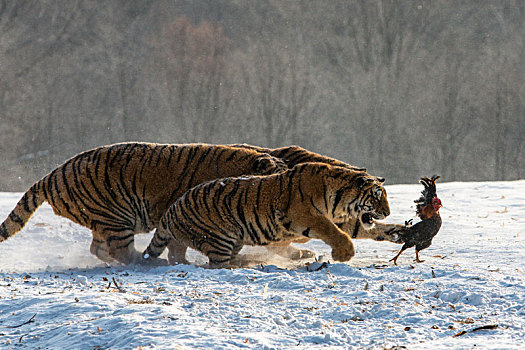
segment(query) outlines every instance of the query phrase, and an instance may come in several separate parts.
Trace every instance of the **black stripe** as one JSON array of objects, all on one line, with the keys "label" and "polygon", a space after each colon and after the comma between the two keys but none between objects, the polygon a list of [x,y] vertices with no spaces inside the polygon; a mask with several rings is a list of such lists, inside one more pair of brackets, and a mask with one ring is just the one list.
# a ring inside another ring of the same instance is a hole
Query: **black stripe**
[{"label": "black stripe", "polygon": [[0,226],[0,235],[5,239],[9,238],[10,236],[6,225],[4,221]]},{"label": "black stripe", "polygon": [[[129,231],[131,230],[127,227],[121,222],[117,221],[117,219],[113,218],[110,219],[106,221],[94,220],[93,219],[91,223],[93,227],[92,230],[97,231],[99,231],[103,233],[110,232],[120,232]],[[99,226],[103,227],[101,228],[103,229],[98,229]]]},{"label": "black stripe", "polygon": [[40,182],[42,187],[42,191],[45,199],[47,201],[49,201],[48,197],[48,193],[46,189],[47,183],[46,185],[45,179],[46,181],[46,177],[44,177]]},{"label": "black stripe", "polygon": [[357,219],[356,222],[353,232],[351,237],[354,238],[356,238],[358,235],[359,225],[359,221],[361,220]]},{"label": "black stripe", "polygon": [[301,199],[301,201],[304,201],[304,194],[302,188],[302,176],[298,176],[298,181],[297,188],[298,188]]},{"label": "black stripe", "polygon": [[33,210],[35,210],[39,205],[37,198],[37,196],[39,193],[40,188],[41,184],[41,182],[40,181],[33,185],[33,195],[32,199],[33,203]]},{"label": "black stripe", "polygon": [[[268,226],[269,232],[269,233],[272,237],[273,240],[275,240],[276,235],[276,231],[278,227],[278,223],[275,220],[275,215],[271,215],[269,219],[270,221],[270,225]],[[273,214],[277,211],[276,210],[273,204],[270,204],[270,213]]]},{"label": "black stripe", "polygon": [[226,256],[226,258],[224,259],[219,260],[215,259],[212,259],[208,257],[209,259],[210,264],[220,264],[231,260],[231,255],[227,253],[231,253],[230,252],[224,253],[226,252],[211,250],[209,252],[208,250],[208,255],[210,254],[214,254],[222,256]]},{"label": "black stripe", "polygon": [[20,216],[18,216],[13,210],[8,216],[10,220],[20,225],[23,225],[24,223],[24,222]]},{"label": "black stripe", "polygon": [[[53,179],[56,175],[56,172],[58,168],[54,170],[48,175],[47,181],[47,185],[49,192],[48,202],[53,208],[58,210],[58,205],[57,207],[52,186],[54,184]],[[55,188],[55,191],[58,191],[58,188]]]},{"label": "black stripe", "polygon": [[[213,203],[213,199],[215,198],[210,198],[210,194],[211,188],[213,186],[204,186],[203,191],[203,195],[202,195],[204,207],[205,207],[206,213],[211,213],[211,209],[208,202],[208,199],[211,199]],[[196,192],[195,190],[194,192]]]},{"label": "black stripe", "polygon": [[297,169],[299,168],[294,168],[294,169],[287,172],[288,174],[288,184],[287,188],[288,192],[288,199],[286,205],[285,211],[289,211],[288,210],[291,204],[292,198],[293,179],[297,172]]},{"label": "black stripe", "polygon": [[[255,229],[251,223],[249,223],[245,216],[244,207],[241,203],[241,196],[243,195],[247,197],[248,195],[249,188],[242,188],[239,194],[239,198],[237,202],[236,209],[241,225],[245,228],[245,232],[247,232],[252,240],[252,241],[259,245],[261,244],[261,239],[258,233]],[[238,188],[240,184],[240,179],[235,182]]]},{"label": "black stripe", "polygon": [[167,159],[166,167],[169,168],[173,157],[176,150],[176,149],[174,146],[170,146],[169,149],[169,155]]},{"label": "black stripe", "polygon": [[257,208],[255,206],[253,209],[253,215],[255,219],[255,223],[259,231],[260,232],[261,232],[267,241],[272,241],[273,239],[273,238],[263,226],[260,220],[259,216],[257,212]]},{"label": "black stripe", "polygon": [[218,153],[219,148],[217,147],[211,147],[210,149],[209,160],[210,164],[214,164],[217,165],[217,161],[216,163],[217,158],[216,154]]},{"label": "black stripe", "polygon": [[[106,206],[111,202],[100,190],[98,185],[93,177],[91,173],[91,166],[94,163],[86,162],[85,171],[86,169],[86,175],[92,187],[91,189],[94,191],[103,203],[99,204],[102,207]],[[96,170],[95,172],[95,176],[98,180],[98,175]],[[90,193],[90,191],[86,189],[87,193]],[[96,169],[97,165],[95,168]]]},{"label": "black stripe", "polygon": [[258,207],[260,207],[261,191],[263,182],[265,181],[265,178],[262,178],[258,180],[258,184],[256,194],[256,198],[255,202]]},{"label": "black stripe", "polygon": [[176,163],[179,164],[184,150],[189,149],[188,146],[179,146],[181,147],[176,147],[177,155],[177,159]]},{"label": "black stripe", "polygon": [[[215,192],[214,198],[212,200],[213,209],[217,215],[221,218],[225,217],[219,208],[218,205],[219,202],[223,201],[223,198],[221,198],[222,193],[223,193],[226,186],[224,186],[220,184],[221,180],[217,180],[217,184],[218,188]],[[225,207],[224,204],[223,207]]]},{"label": "black stripe", "polygon": [[108,202],[108,209],[111,208],[110,211],[116,211],[120,215],[127,217],[133,217],[133,213],[129,210],[131,209],[126,207],[120,204],[110,179],[109,169],[111,168],[111,165],[115,159],[119,154],[115,154],[115,155],[106,165],[104,169],[104,180],[103,185],[106,192],[111,198],[111,201]]},{"label": "black stripe", "polygon": [[328,201],[327,198],[327,193],[328,193],[326,184],[323,180],[322,184],[323,186],[323,197],[325,208],[326,213],[330,212],[329,211]]},{"label": "black stripe", "polygon": [[[199,183],[194,183],[194,179],[196,174],[200,171],[200,167],[209,153],[211,149],[208,147],[202,152],[195,165],[194,163],[194,169],[188,180],[188,188],[189,188],[193,187]],[[202,151],[202,148],[198,149]],[[206,165],[207,167],[210,165]]]},{"label": "black stripe", "polygon": [[[172,192],[169,199],[169,203],[172,203],[184,193],[184,187],[182,191],[181,189],[182,185],[186,176],[185,173],[186,169],[189,169],[189,165],[192,160],[197,149],[195,147],[187,146],[182,148],[180,154],[179,152],[179,157],[177,163],[180,162],[181,157],[184,150],[188,150],[188,154],[186,157],[185,164],[181,167],[181,171],[182,171],[178,180],[178,185]],[[187,189],[191,188],[188,183]]]},{"label": "black stripe", "polygon": [[[82,157],[78,157],[73,159],[70,165],[72,171],[74,184],[74,188],[72,188],[70,192],[68,188],[69,195],[72,202],[76,202],[73,196],[77,198],[85,208],[86,204],[82,195],[82,187],[80,186],[79,179],[77,173],[80,167],[80,162],[82,161]],[[80,214],[83,219],[83,222],[79,221],[86,227],[91,218],[77,205],[79,209]],[[65,176],[65,174],[62,175]]]},{"label": "black stripe", "polygon": [[[223,237],[223,236],[216,235],[214,231],[210,231],[211,227],[208,226],[199,219],[197,213],[193,213],[191,216],[185,211],[188,210],[192,211],[190,199],[186,195],[176,202],[179,209],[179,211],[175,213],[177,214],[173,223],[176,227],[181,227],[183,231],[184,231],[191,236],[194,237],[196,236],[192,234],[196,229],[200,230],[199,234],[203,236],[206,235],[206,239],[219,245],[220,246],[225,247],[229,249],[234,245],[234,242],[229,241],[227,236]],[[177,215],[182,215],[183,221],[185,222],[179,222]],[[191,229],[187,229],[187,222],[191,225]],[[182,227],[179,225],[181,224],[185,225]],[[203,223],[204,227],[201,226]]]},{"label": "black stripe", "polygon": [[[228,233],[220,226],[215,223],[213,227],[207,222],[201,219],[203,216],[201,212],[198,207],[198,201],[197,197],[199,190],[202,191],[210,188],[212,184],[206,184],[190,191],[183,196],[179,205],[181,213],[184,210],[189,211],[192,216],[187,219],[196,225],[198,220],[199,227],[204,233],[213,232],[218,229],[222,235],[228,237]],[[213,215],[208,210],[207,214],[208,218]],[[205,203],[209,199],[209,197],[204,197],[203,200]],[[193,202],[189,202],[191,198]],[[220,236],[216,236],[218,240]],[[184,211],[183,215],[186,213]]]},{"label": "black stripe", "polygon": [[[286,153],[285,157],[287,158],[285,160],[288,165],[288,166],[292,167],[298,164],[302,163],[303,162],[299,159],[305,159],[309,157],[308,155],[303,155],[304,151],[301,149],[295,149],[290,153]],[[289,148],[285,151],[289,152],[291,149]]]},{"label": "black stripe", "polygon": [[[58,173],[54,178],[54,183],[56,190],[56,191],[55,195],[60,199],[64,206],[67,213],[78,222],[80,223],[81,222],[79,218],[75,215],[72,212],[70,206],[66,200],[60,195],[61,191],[59,190],[58,183]],[[65,167],[67,163],[62,166],[62,176],[65,188],[67,193],[71,200],[73,200],[69,186],[65,177]]]},{"label": "black stripe", "polygon": [[20,201],[22,202],[25,211],[27,212],[31,212],[31,211],[28,204],[28,193],[31,192],[32,192],[32,187],[29,191],[24,194]]},{"label": "black stripe", "polygon": [[229,156],[225,161],[228,162],[234,159],[239,152],[235,150],[236,151],[232,151],[232,152]]},{"label": "black stripe", "polygon": [[321,213],[319,214],[324,215],[324,213],[314,204],[313,199],[314,198],[310,197],[310,202],[314,209],[316,209],[318,213]]},{"label": "black stripe", "polygon": [[336,194],[332,208],[332,216],[335,216],[335,211],[341,199],[343,194],[346,189],[347,188],[342,188],[338,190],[337,190]]},{"label": "black stripe", "polygon": [[127,243],[119,245],[115,248],[120,249],[126,248],[132,244],[134,243],[134,238],[131,238]]},{"label": "black stripe", "polygon": [[134,234],[132,233],[131,233],[124,236],[113,236],[115,235],[109,236],[106,240],[109,245],[112,241],[122,241],[127,239],[134,238]]},{"label": "black stripe", "polygon": [[159,163],[162,158],[162,155],[164,151],[168,146],[167,145],[163,145],[158,148],[158,150],[157,159],[155,163],[155,167],[157,167]]},{"label": "black stripe", "polygon": [[[93,162],[95,165],[95,177],[98,178],[99,176],[99,168],[101,163],[101,159],[103,155],[100,148],[93,154]],[[105,153],[107,159],[109,153],[109,149],[107,149],[106,154]]]},{"label": "black stripe", "polygon": [[309,236],[310,234],[310,229],[309,227],[305,229],[302,233],[302,235],[306,237],[311,237]]}]

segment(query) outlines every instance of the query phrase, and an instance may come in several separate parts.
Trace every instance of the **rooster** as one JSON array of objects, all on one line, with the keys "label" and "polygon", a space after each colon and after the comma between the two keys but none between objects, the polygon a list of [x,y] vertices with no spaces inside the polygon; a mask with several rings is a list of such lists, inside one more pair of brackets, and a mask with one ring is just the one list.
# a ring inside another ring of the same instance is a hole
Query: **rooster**
[{"label": "rooster", "polygon": [[411,221],[406,222],[407,227],[404,231],[399,233],[401,240],[404,244],[399,253],[391,260],[397,266],[397,260],[401,253],[408,248],[415,246],[416,257],[415,261],[419,263],[424,262],[419,257],[419,251],[427,248],[431,245],[433,237],[437,234],[441,226],[442,222],[439,211],[442,206],[441,200],[437,197],[435,181],[440,177],[435,174],[432,178],[424,177],[419,180],[425,188],[422,192],[422,196],[416,201],[416,214],[422,221],[412,226],[408,226]]}]

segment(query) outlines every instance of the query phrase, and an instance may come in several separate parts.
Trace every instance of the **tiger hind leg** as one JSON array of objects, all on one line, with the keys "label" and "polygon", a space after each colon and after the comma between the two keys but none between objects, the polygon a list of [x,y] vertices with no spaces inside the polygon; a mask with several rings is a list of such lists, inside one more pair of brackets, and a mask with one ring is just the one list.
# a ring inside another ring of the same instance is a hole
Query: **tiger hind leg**
[{"label": "tiger hind leg", "polygon": [[143,259],[141,254],[135,249],[134,244],[134,236],[135,232],[131,230],[115,231],[104,230],[104,236],[108,238],[106,240],[108,249],[108,253],[110,257],[123,264],[127,264],[140,263]]},{"label": "tiger hind leg", "polygon": [[239,253],[243,246],[242,241],[238,241],[230,250],[217,250],[212,247],[208,250],[205,253],[209,260],[208,268],[234,268],[243,267],[244,263],[242,257],[238,256],[238,252]]},{"label": "tiger hind leg", "polygon": [[143,255],[136,250],[134,246],[134,237],[135,231],[130,230],[119,232],[104,232],[108,235],[107,242],[107,251],[110,257],[119,262],[126,265],[133,264],[137,264],[151,266],[167,266],[168,262],[164,259],[154,258],[145,259]]},{"label": "tiger hind leg", "polygon": [[406,230],[407,226],[399,224],[390,224],[378,222],[375,222],[373,227],[368,229],[361,225],[360,221],[355,219],[351,219],[346,222],[337,225],[338,227],[351,236],[352,239],[371,239],[377,241],[387,241],[400,244],[402,241],[402,235]]},{"label": "tiger hind leg", "polygon": [[91,242],[90,250],[91,254],[96,256],[99,259],[108,264],[113,264],[117,262],[117,261],[110,256],[108,251],[108,247],[105,239],[97,237],[93,237],[92,244]]}]

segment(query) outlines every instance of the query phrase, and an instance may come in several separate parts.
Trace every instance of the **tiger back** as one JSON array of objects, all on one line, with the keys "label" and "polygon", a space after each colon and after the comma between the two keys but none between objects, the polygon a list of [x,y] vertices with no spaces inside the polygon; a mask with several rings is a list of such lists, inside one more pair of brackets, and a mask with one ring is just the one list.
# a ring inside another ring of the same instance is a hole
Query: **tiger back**
[{"label": "tiger back", "polygon": [[92,230],[93,238],[90,251],[102,260],[108,262],[118,261],[125,264],[140,261],[141,255],[134,249],[134,234],[150,231],[157,227],[161,217],[170,205],[187,190],[201,183],[218,178],[251,174],[268,174],[287,170],[286,166],[280,159],[251,150],[220,145],[198,144],[183,144],[121,143],[97,148],[78,154],[54,170],[32,186],[23,196],[0,227],[0,241],[7,239],[21,230],[34,212],[44,201],[48,202],[56,214],[67,218]]},{"label": "tiger back", "polygon": [[230,178],[215,180],[190,189],[170,207],[163,217],[156,234],[171,243],[169,263],[186,263],[185,254],[187,246],[197,250],[208,256],[211,266],[231,266],[237,254],[244,245],[268,245],[292,242],[302,238],[311,238],[320,239],[332,247],[332,257],[338,261],[348,261],[354,254],[354,249],[349,235],[337,227],[336,223],[352,218],[362,221],[364,225],[368,224],[369,217],[381,219],[389,215],[390,211],[385,190],[379,180],[365,172],[321,163],[304,163],[282,173],[272,175]]},{"label": "tiger back", "polygon": [[334,158],[325,156],[308,150],[299,146],[293,145],[271,149],[248,144],[231,144],[230,146],[238,148],[244,148],[256,151],[262,153],[266,153],[277,158],[280,158],[290,169],[299,164],[310,162],[317,162],[335,166],[345,167],[357,171],[366,171],[366,168],[358,167],[349,164],[338,160]]}]

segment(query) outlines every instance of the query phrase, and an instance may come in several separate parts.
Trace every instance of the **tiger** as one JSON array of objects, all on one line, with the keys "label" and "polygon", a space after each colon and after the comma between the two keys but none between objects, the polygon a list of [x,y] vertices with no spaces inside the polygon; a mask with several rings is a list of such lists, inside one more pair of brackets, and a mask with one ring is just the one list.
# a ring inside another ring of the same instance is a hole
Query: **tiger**
[{"label": "tiger", "polygon": [[[241,148],[245,148],[268,154],[275,157],[279,158],[285,162],[289,169],[299,164],[307,162],[318,162],[347,168],[359,171],[367,171],[367,168],[354,166],[336,159],[315,153],[296,145],[286,146],[272,149],[248,144],[230,144],[230,146]],[[337,224],[341,229],[351,235],[352,239],[371,239],[377,241],[387,241],[399,244],[402,243],[400,232],[406,229],[406,225],[375,222],[366,226],[361,225],[359,220],[358,220],[349,217],[347,221]],[[299,249],[289,245],[269,246],[266,248],[275,254],[294,259],[299,259],[316,257],[314,253],[305,249]],[[308,239],[302,239],[296,243],[306,243]],[[384,178],[378,177],[378,180],[384,182]]]},{"label": "tiger", "polygon": [[313,162],[299,164],[287,171],[271,175],[234,177],[214,180],[197,186],[189,190],[172,205],[163,216],[152,242],[144,252],[145,257],[157,257],[167,244],[169,248],[169,264],[188,263],[185,256],[188,246],[208,256],[210,267],[233,267],[238,253],[244,245],[281,245],[309,239],[320,239],[332,248],[332,258],[337,261],[348,261],[355,255],[350,235],[339,228],[337,224],[352,218],[360,221],[365,228],[371,226],[371,219],[383,219],[391,213],[382,180],[365,172],[337,166]]},{"label": "tiger", "polygon": [[331,157],[318,154],[296,145],[286,146],[272,149],[248,144],[230,144],[229,146],[237,148],[244,148],[256,151],[262,153],[266,153],[283,160],[290,169],[299,164],[309,162],[318,162],[336,166],[344,167],[358,171],[366,171],[366,168],[354,166]]},{"label": "tiger", "polygon": [[134,249],[134,234],[150,232],[156,228],[162,216],[172,203],[189,189],[204,182],[218,178],[256,174],[268,174],[285,171],[289,168],[278,158],[246,148],[237,148],[224,145],[196,144],[163,144],[136,142],[130,142],[103,146],[80,153],[59,166],[29,188],[0,226],[0,243],[21,230],[39,206],[45,201],[49,203],[55,213],[90,229],[93,235],[90,252],[104,262],[128,264],[135,263],[154,263],[151,259],[143,261],[142,255]]}]

